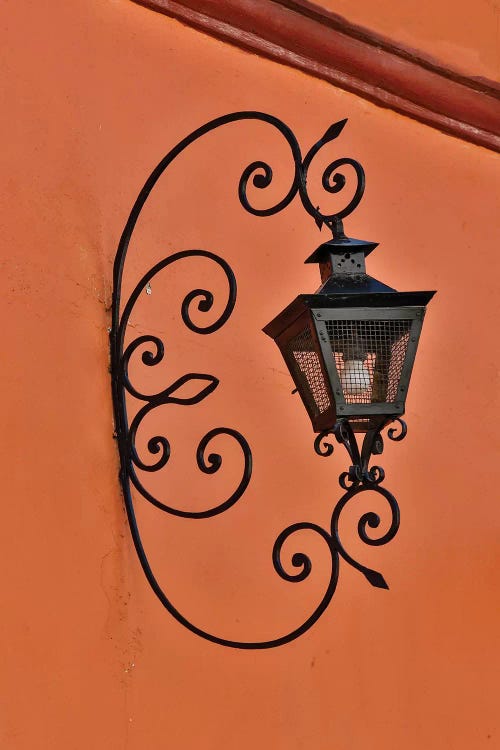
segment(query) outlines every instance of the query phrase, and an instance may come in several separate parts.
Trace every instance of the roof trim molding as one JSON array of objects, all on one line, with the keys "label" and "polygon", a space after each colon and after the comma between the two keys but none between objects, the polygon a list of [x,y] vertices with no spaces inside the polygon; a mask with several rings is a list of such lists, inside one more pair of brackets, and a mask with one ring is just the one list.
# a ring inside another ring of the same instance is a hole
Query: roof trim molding
[{"label": "roof trim molding", "polygon": [[298,69],[375,103],[466,141],[500,152],[500,85],[487,79],[468,77],[418,52],[356,25],[305,0],[132,0],[140,5],[172,17],[221,40]]}]

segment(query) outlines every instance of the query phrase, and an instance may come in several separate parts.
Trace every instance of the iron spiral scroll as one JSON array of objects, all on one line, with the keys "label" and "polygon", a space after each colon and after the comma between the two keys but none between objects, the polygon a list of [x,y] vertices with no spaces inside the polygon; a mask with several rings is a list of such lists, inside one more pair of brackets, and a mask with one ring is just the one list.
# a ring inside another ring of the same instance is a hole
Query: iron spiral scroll
[{"label": "iron spiral scroll", "polygon": [[[229,318],[236,302],[237,286],[233,271],[224,259],[209,251],[198,249],[184,250],[174,253],[160,261],[141,278],[126,301],[122,303],[122,280],[127,252],[134,229],[142,209],[159,178],[179,154],[204,135],[222,126],[242,120],[264,122],[276,129],[284,138],[290,149],[294,165],[292,184],[283,199],[267,209],[256,209],[249,201],[247,191],[249,180],[256,189],[264,189],[271,184],[273,173],[271,166],[263,161],[252,162],[242,173],[238,188],[239,199],[244,209],[256,216],[270,216],[284,210],[298,193],[305,209],[320,226],[324,223],[330,227],[353,211],[364,193],[364,172],[358,161],[340,157],[327,166],[322,177],[323,188],[330,193],[339,193],[347,183],[342,168],[348,167],[355,171],[357,182],[353,197],[343,209],[332,214],[324,213],[311,202],[307,190],[307,176],[310,164],[322,147],[339,136],[347,121],[343,120],[333,124],[303,158],[298,141],[288,126],[276,117],[261,112],[245,111],[226,115],[206,123],[178,143],[156,166],[137,197],[121,237],[115,259],[113,273],[112,323],[110,334],[112,386],[116,436],[120,457],[120,480],[133,541],[143,570],[153,590],[163,605],[178,622],[197,635],[216,644],[241,649],[267,649],[291,642],[310,629],[326,609],[336,591],[340,557],[361,572],[374,587],[388,588],[381,573],[362,566],[347,553],[340,538],[339,523],[342,511],[352,497],[369,490],[378,493],[387,501],[391,514],[390,528],[383,535],[375,538],[367,534],[367,528],[376,529],[381,520],[376,513],[365,513],[358,522],[358,535],[368,545],[386,545],[395,535],[399,526],[399,510],[394,496],[380,485],[385,476],[382,468],[369,465],[371,457],[381,452],[383,445],[381,433],[388,425],[387,419],[366,435],[360,451],[348,420],[342,420],[316,438],[314,447],[317,454],[326,458],[334,452],[333,444],[327,440],[329,434],[347,449],[353,465],[339,476],[340,485],[346,491],[333,510],[329,531],[314,523],[302,522],[291,524],[278,535],[272,551],[274,570],[285,581],[297,583],[307,579],[312,569],[312,562],[304,552],[295,552],[291,557],[292,572],[283,565],[282,552],[285,542],[297,532],[307,530],[319,535],[328,547],[331,559],[331,573],[323,598],[305,622],[283,636],[264,641],[239,641],[218,637],[195,625],[179,612],[158,583],[143,545],[136,517],[132,488],[158,509],[171,515],[194,519],[210,518],[228,510],[240,499],[250,482],[252,471],[252,452],[244,436],[230,427],[220,427],[210,430],[202,439],[196,449],[197,466],[205,475],[217,472],[222,464],[222,455],[210,451],[211,440],[223,434],[236,441],[243,453],[244,465],[241,481],[229,497],[202,511],[188,511],[168,505],[154,496],[141,482],[137,470],[149,473],[163,470],[170,458],[170,443],[165,435],[153,435],[147,442],[148,459],[140,455],[136,445],[136,437],[145,417],[157,407],[170,404],[194,405],[209,397],[220,382],[214,375],[205,373],[187,373],[157,393],[149,394],[137,389],[128,374],[131,358],[140,354],[144,366],[153,367],[163,361],[165,353],[164,341],[154,334],[140,335],[125,346],[125,333],[135,304],[153,277],[168,267],[187,258],[204,258],[217,265],[225,274],[228,286],[227,303],[217,320],[204,327],[193,321],[190,312],[195,303],[199,312],[206,313],[213,309],[214,297],[209,290],[197,288],[186,295],[181,306],[182,323],[191,331],[201,335],[208,335],[220,329]],[[182,386],[195,380],[201,386],[196,395],[188,398],[178,395]],[[406,426],[399,418],[400,432],[391,427],[388,432],[389,439],[400,440],[406,435]],[[127,413],[127,396],[142,404],[130,422]]]}]

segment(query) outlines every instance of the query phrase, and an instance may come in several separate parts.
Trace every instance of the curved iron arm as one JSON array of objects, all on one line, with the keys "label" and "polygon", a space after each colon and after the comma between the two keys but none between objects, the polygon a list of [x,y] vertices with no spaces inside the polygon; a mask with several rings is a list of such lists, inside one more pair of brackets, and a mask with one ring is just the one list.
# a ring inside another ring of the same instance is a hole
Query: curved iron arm
[{"label": "curved iron arm", "polygon": [[[284,210],[298,193],[305,209],[319,225],[325,223],[332,228],[356,207],[364,192],[364,173],[360,164],[351,158],[336,159],[323,172],[322,185],[328,193],[340,192],[347,181],[339,169],[345,166],[353,167],[358,181],[354,196],[345,208],[333,214],[323,213],[310,202],[307,190],[307,175],[310,164],[321,148],[339,136],[347,120],[333,124],[303,159],[297,140],[291,130],[279,119],[265,113],[248,111],[230,114],[210,121],[179,142],[156,166],[137,197],[122,234],[115,259],[113,274],[112,326],[110,331],[112,387],[116,434],[120,456],[120,478],[132,537],[142,568],[153,590],[164,606],[176,620],[192,632],[216,644],[243,649],[266,649],[289,643],[310,629],[327,607],[335,591],[338,579],[340,557],[364,574],[373,586],[388,587],[381,574],[364,567],[348,555],[339,537],[339,520],[342,510],[352,497],[367,490],[378,492],[388,501],[392,515],[391,527],[383,536],[374,539],[367,534],[366,527],[376,528],[381,521],[375,513],[366,513],[359,519],[358,532],[362,541],[370,545],[383,545],[395,536],[399,523],[399,513],[394,496],[379,486],[384,477],[382,468],[368,466],[372,454],[381,452],[382,441],[380,434],[386,423],[366,435],[361,452],[348,422],[344,419],[333,428],[334,438],[345,445],[353,463],[349,471],[341,474],[339,482],[346,491],[333,510],[329,532],[311,522],[294,523],[280,533],[273,547],[272,560],[276,572],[283,580],[296,583],[305,580],[312,570],[311,558],[299,551],[292,555],[291,564],[298,572],[288,572],[282,561],[283,546],[293,534],[303,531],[310,531],[320,536],[327,545],[331,559],[331,572],[325,593],[312,614],[298,627],[283,636],[264,641],[246,642],[221,638],[191,623],[170,601],[156,579],[143,546],[135,513],[132,486],[148,501],[164,512],[185,518],[200,519],[211,517],[227,510],[242,496],[251,479],[252,455],[246,439],[233,428],[221,427],[210,430],[201,440],[196,451],[197,466],[205,474],[217,473],[223,463],[220,453],[206,453],[211,441],[221,435],[231,437],[240,445],[244,460],[242,479],[230,497],[203,511],[195,512],[181,510],[156,498],[145,488],[136,470],[148,473],[162,470],[170,459],[170,443],[164,435],[155,435],[147,441],[148,453],[157,458],[150,461],[141,458],[136,447],[136,435],[148,414],[158,407],[172,403],[188,406],[199,403],[217,388],[219,381],[215,376],[203,373],[188,373],[157,393],[147,394],[134,387],[129,375],[130,360],[142,350],[142,363],[151,368],[164,359],[164,342],[156,335],[141,335],[125,346],[125,335],[130,316],[139,297],[154,276],[169,266],[186,258],[203,257],[217,264],[225,273],[229,290],[226,306],[216,321],[204,327],[194,323],[190,315],[190,307],[197,299],[199,312],[210,312],[214,300],[211,291],[196,288],[184,298],[181,308],[182,321],[192,331],[201,335],[211,334],[221,328],[230,317],[236,301],[237,288],[234,274],[225,260],[206,250],[188,250],[177,252],[160,261],[141,278],[122,308],[121,291],[124,266],[130,241],[140,213],[158,179],[177,156],[202,136],[224,125],[242,120],[262,121],[276,128],[288,143],[294,163],[294,174],[291,186],[282,200],[267,209],[255,209],[246,196],[249,179],[256,189],[264,189],[270,185],[273,174],[271,166],[264,161],[254,161],[243,171],[238,188],[240,202],[247,211],[257,216],[269,216]],[[327,456],[333,454],[333,444],[323,442],[326,432],[316,437],[315,448],[318,455]],[[187,382],[203,384],[196,396],[184,397],[179,392]],[[127,395],[143,404],[129,423],[127,412]],[[401,440],[407,432],[402,422],[402,431],[398,436],[392,428],[388,433],[390,439]]]}]

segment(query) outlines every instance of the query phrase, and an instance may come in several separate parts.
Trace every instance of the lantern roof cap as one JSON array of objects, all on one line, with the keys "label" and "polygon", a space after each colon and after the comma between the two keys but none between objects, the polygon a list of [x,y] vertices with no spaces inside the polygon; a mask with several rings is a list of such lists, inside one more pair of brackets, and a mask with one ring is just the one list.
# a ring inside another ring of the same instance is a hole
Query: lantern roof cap
[{"label": "lantern roof cap", "polygon": [[362,251],[365,257],[369,255],[378,245],[379,243],[348,237],[342,234],[322,244],[305,260],[305,263],[320,263],[327,259],[329,254],[337,255],[352,252],[357,252]]},{"label": "lantern roof cap", "polygon": [[350,293],[343,293],[328,294],[322,293],[298,295],[292,302],[269,323],[263,329],[264,333],[275,339],[298,318],[308,311],[325,308],[363,308],[367,310],[371,308],[388,308],[419,307],[424,308],[434,295],[435,291],[387,292],[370,292]]},{"label": "lantern roof cap", "polygon": [[358,294],[363,293],[367,294],[380,293],[395,293],[397,290],[377,280],[364,272],[358,273],[352,272],[347,274],[337,273],[331,274],[317,291],[316,295],[335,295]]}]

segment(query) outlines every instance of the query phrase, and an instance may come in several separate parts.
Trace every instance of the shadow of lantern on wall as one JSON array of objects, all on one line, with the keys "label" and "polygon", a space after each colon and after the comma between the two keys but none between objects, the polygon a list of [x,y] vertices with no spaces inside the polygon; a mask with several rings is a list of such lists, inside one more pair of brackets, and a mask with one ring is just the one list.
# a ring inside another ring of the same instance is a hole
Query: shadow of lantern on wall
[{"label": "shadow of lantern on wall", "polygon": [[[374,587],[389,588],[381,574],[360,564],[348,554],[339,536],[339,518],[349,499],[367,490],[383,495],[391,511],[391,526],[382,536],[374,537],[366,532],[379,526],[381,520],[376,513],[365,513],[357,523],[360,539],[372,547],[388,543],[399,529],[399,508],[393,495],[381,484],[385,476],[382,467],[370,464],[372,457],[383,452],[382,431],[395,421],[398,426],[388,428],[388,438],[399,442],[408,432],[402,418],[405,402],[426,306],[435,292],[398,292],[366,274],[366,257],[377,247],[377,243],[350,238],[344,234],[343,219],[355,209],[364,194],[365,176],[360,163],[348,157],[336,159],[324,170],[322,184],[326,192],[339,193],[347,182],[342,170],[349,166],[357,176],[356,190],[348,206],[333,214],[324,214],[312,204],[307,191],[308,168],[319,150],[339,136],[347,121],[343,120],[333,124],[303,159],[295,134],[282,122],[273,116],[257,112],[237,112],[211,121],[185,138],[163,158],[146,182],[135,203],[124,230],[115,259],[111,340],[111,362],[114,414],[120,457],[120,478],[134,544],[147,579],[163,605],[182,625],[201,637],[221,645],[245,649],[265,649],[288,643],[307,632],[323,613],[336,590],[340,558],[361,572]],[[169,507],[152,495],[142,484],[139,473],[161,471],[170,459],[170,444],[165,436],[153,436],[147,443],[149,454],[157,457],[151,464],[141,459],[134,441],[145,417],[158,406],[173,403],[189,406],[208,396],[218,385],[217,377],[189,372],[158,393],[146,394],[134,387],[129,376],[129,360],[142,349],[142,364],[155,367],[164,357],[164,344],[157,335],[142,335],[125,346],[125,335],[130,316],[140,294],[149,287],[151,279],[164,268],[186,257],[205,257],[219,265],[226,274],[230,291],[227,305],[217,321],[203,328],[190,318],[190,305],[198,299],[198,311],[209,312],[214,300],[209,290],[195,289],[182,302],[182,320],[190,330],[203,336],[219,329],[229,319],[236,300],[236,281],[227,261],[206,250],[184,250],[161,260],[143,276],[122,308],[121,292],[124,263],[134,227],[149,194],[170,163],[192,143],[214,129],[239,120],[258,120],[274,127],[283,135],[291,150],[295,168],[292,186],[283,200],[268,209],[255,209],[248,200],[247,187],[250,177],[255,188],[264,189],[272,182],[272,168],[263,161],[255,161],[244,170],[239,185],[239,199],[245,209],[256,216],[269,216],[284,210],[296,195],[320,228],[325,225],[331,230],[332,239],[320,245],[305,262],[319,264],[322,284],[315,294],[300,294],[263,329],[276,341],[317,434],[313,447],[319,456],[330,456],[335,450],[329,436],[346,447],[352,465],[338,477],[344,493],[333,510],[329,532],[311,521],[294,523],[281,532],[274,545],[271,559],[279,577],[290,582],[301,582],[311,573],[311,560],[303,553],[294,553],[290,562],[297,572],[289,572],[282,563],[281,549],[290,536],[305,529],[316,532],[328,544],[332,563],[330,580],[320,604],[301,626],[280,637],[264,641],[238,641],[218,637],[189,622],[175,607],[156,580],[143,546],[136,519],[132,487],[161,511],[186,518],[204,519],[226,511],[242,496],[251,478],[252,463],[250,446],[238,431],[228,428],[214,428],[202,438],[197,450],[197,466],[206,474],[214,474],[223,463],[220,454],[206,453],[213,438],[224,433],[239,442],[246,462],[241,483],[226,501],[206,511],[192,512]],[[178,394],[184,384],[195,379],[206,383],[196,397],[184,398]],[[127,396],[144,403],[129,424],[126,405]],[[360,445],[356,433],[364,435]]]}]

